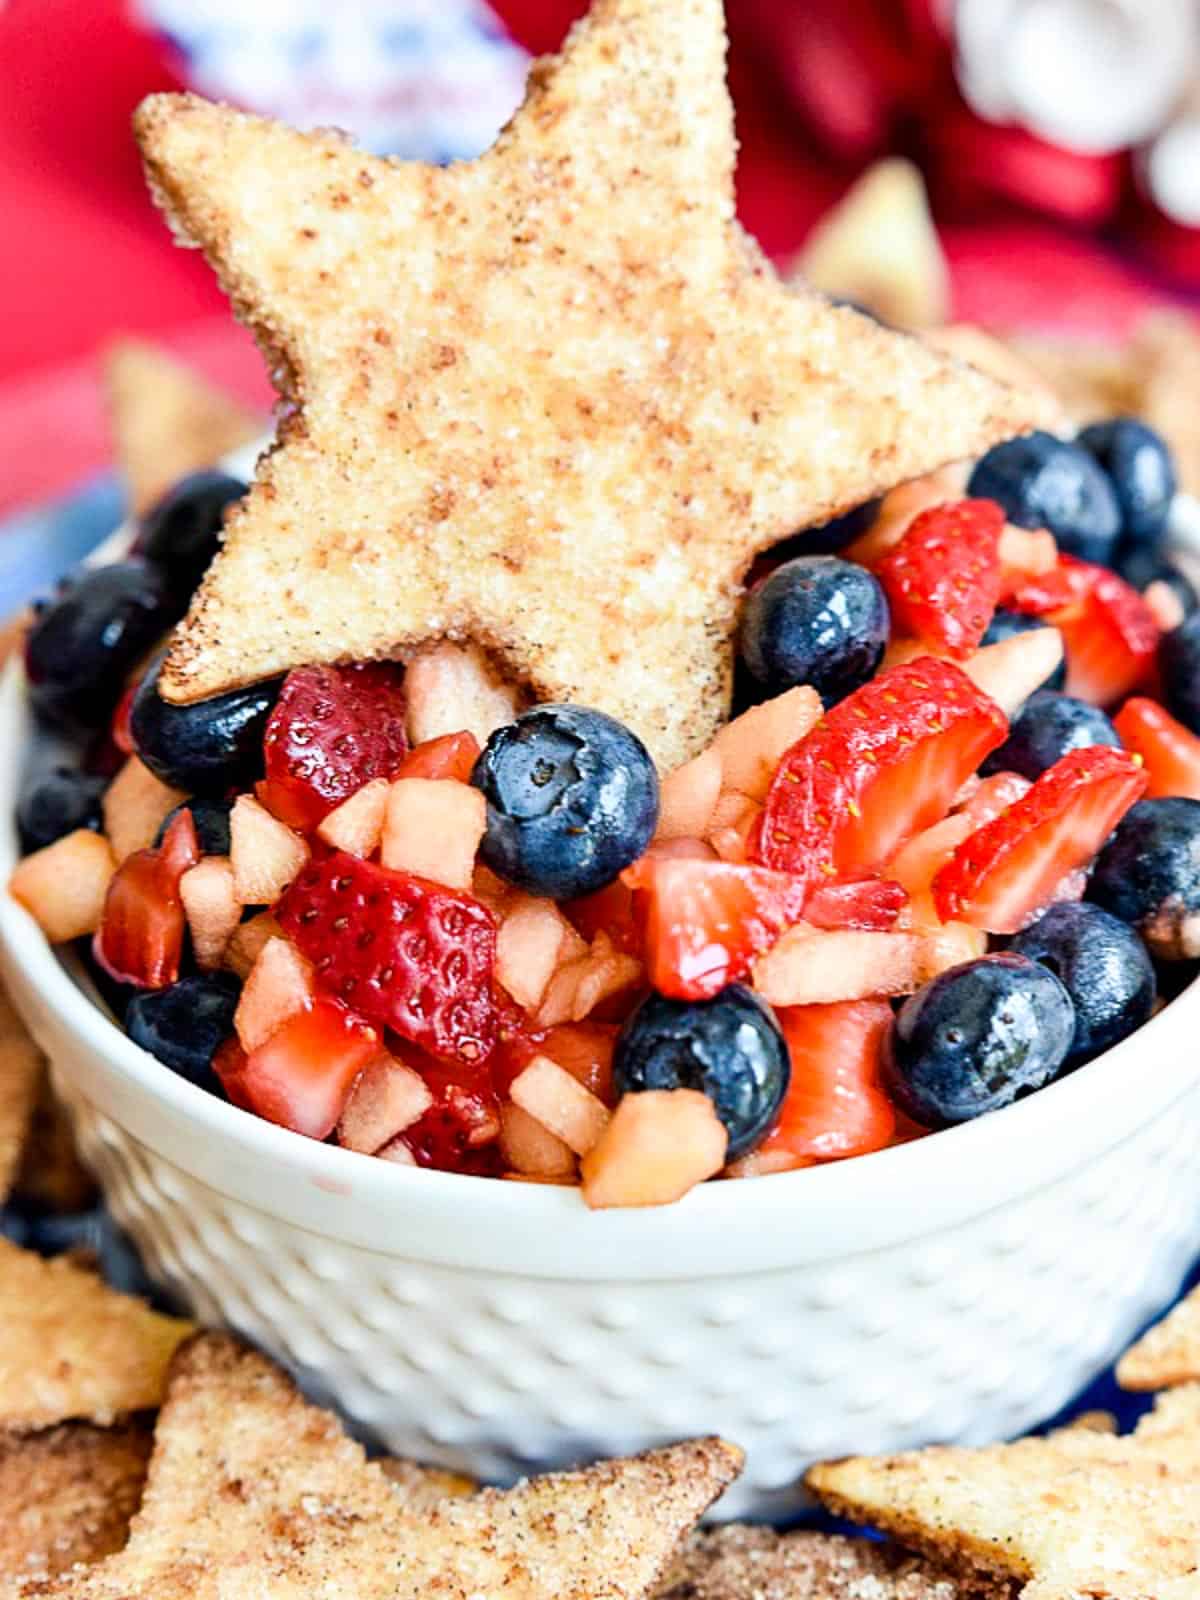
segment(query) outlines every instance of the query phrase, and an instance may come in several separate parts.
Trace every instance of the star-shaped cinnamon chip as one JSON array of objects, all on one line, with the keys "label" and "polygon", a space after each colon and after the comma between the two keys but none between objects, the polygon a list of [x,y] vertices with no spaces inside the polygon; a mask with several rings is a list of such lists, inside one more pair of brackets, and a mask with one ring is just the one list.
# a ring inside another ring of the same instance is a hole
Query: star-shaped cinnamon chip
[{"label": "star-shaped cinnamon chip", "polygon": [[787,289],[736,224],[733,199],[734,131],[725,80],[722,0],[599,0],[557,58],[534,65],[525,104],[487,155],[446,169],[374,159],[330,133],[302,133],[189,96],[152,96],[134,119],[152,187],[180,236],[204,248],[241,317],[257,332],[293,409],[180,633],[160,683],[167,699],[186,702],[305,663],[397,655],[441,637],[480,642],[540,698],[590,703],[626,721],[667,768],[699,750],[727,709],[738,586],[756,551],[910,478],[1038,424],[1041,404],[817,296]]},{"label": "star-shaped cinnamon chip", "polygon": [[1200,1382],[1200,1288],[1195,1288],[1171,1310],[1167,1316],[1148,1330],[1120,1359],[1116,1372],[1118,1381],[1123,1387],[1133,1390],[1152,1390],[1184,1384]]}]

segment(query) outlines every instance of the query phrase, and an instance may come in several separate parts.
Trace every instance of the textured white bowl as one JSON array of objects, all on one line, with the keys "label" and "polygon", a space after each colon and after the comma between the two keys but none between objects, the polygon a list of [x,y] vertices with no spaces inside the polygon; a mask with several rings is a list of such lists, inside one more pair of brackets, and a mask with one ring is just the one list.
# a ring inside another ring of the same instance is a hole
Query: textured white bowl
[{"label": "textured white bowl", "polygon": [[[914,1144],[845,1163],[745,1182],[708,1184],[671,1209],[590,1214],[573,1190],[465,1178],[393,1166],[290,1134],[196,1090],[132,1044],[86,994],[17,903],[0,893],[0,969],[43,1050],[116,1217],[136,1238],[152,1274],[206,1321],[242,1329],[389,1449],[497,1479],[585,1454],[620,1452],[692,1433],[719,1431],[748,1449],[748,1470],[720,1513],[781,1515],[800,1506],[799,1473],[818,1457],[944,1440],[982,1441],[1014,1434],[1054,1413],[1170,1297],[1200,1241],[1200,993],[1193,989],[1101,1060],[1008,1110]],[[0,879],[7,879],[17,848],[10,818],[28,728],[19,673],[10,669],[0,689]],[[1200,521],[1192,506],[1176,522],[1185,535]]]}]

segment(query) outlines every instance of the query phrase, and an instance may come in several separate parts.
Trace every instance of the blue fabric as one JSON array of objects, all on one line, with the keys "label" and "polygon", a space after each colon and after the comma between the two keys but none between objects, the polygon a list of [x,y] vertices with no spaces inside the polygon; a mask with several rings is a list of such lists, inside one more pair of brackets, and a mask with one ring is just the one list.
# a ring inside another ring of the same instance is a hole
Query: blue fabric
[{"label": "blue fabric", "polygon": [[124,517],[124,495],[114,475],[105,473],[64,497],[25,511],[0,523],[0,617],[7,617],[28,600],[50,592],[55,582],[113,531]]}]

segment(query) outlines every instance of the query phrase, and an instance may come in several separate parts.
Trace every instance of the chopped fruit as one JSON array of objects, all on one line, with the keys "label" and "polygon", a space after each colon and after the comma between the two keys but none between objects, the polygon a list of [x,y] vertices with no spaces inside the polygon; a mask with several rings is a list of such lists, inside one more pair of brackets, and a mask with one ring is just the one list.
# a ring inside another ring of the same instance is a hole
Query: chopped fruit
[{"label": "chopped fruit", "polygon": [[265,1042],[246,1054],[239,1073],[239,1091],[248,1107],[261,1117],[315,1139],[323,1140],[332,1132],[342,1114],[356,1078],[379,1049],[379,1037],[375,1030],[337,1001],[323,998],[287,1019]]},{"label": "chopped fruit", "polygon": [[416,1159],[409,1144],[403,1135],[396,1138],[374,1153],[377,1160],[381,1159],[397,1165],[413,1167],[417,1165]]},{"label": "chopped fruit", "polygon": [[910,921],[916,929],[940,923],[932,902],[931,887],[933,879],[958,846],[980,824],[964,811],[958,811],[927,828],[906,842],[891,859],[886,869],[890,877],[901,885],[909,897]]},{"label": "chopped fruit", "polygon": [[787,753],[771,786],[755,850],[764,865],[818,881],[822,877],[854,877],[880,868],[900,843],[944,816],[963,783],[988,753],[1002,742],[1008,725],[1002,712],[953,664],[926,657],[882,673],[829,712],[816,728]]},{"label": "chopped fruit", "polygon": [[309,963],[286,938],[272,938],[265,943],[245,982],[234,1018],[234,1026],[244,1050],[251,1052],[267,1041],[292,1016],[310,1007],[314,998],[313,973]]},{"label": "chopped fruit", "polygon": [[729,1179],[742,1179],[762,1177],[784,1172],[798,1170],[815,1164],[811,1158],[797,1156],[786,1150],[768,1150],[761,1147],[726,1165],[724,1176]]},{"label": "chopped fruit", "polygon": [[1028,529],[1008,522],[1000,534],[997,553],[1002,575],[1002,591],[1006,594],[1024,582],[1043,576],[1054,569],[1058,560],[1057,543],[1052,533],[1045,529]]},{"label": "chopped fruit", "polygon": [[810,886],[807,879],[758,867],[715,862],[644,858],[624,875],[637,894],[643,922],[649,981],[659,993],[678,999],[707,1000],[747,973],[755,957],[771,947],[784,929],[802,919]]},{"label": "chopped fruit", "polygon": [[93,941],[93,955],[100,966],[117,981],[146,989],[164,989],[178,978],[186,924],[179,886],[183,875],[201,859],[191,814],[184,808],[173,819],[160,846],[135,852],[122,863],[109,885],[100,922]]},{"label": "chopped fruit", "polygon": [[973,829],[981,826],[990,821],[1027,792],[1032,781],[1018,773],[1006,770],[994,773],[983,779],[973,793],[959,810],[970,822]]},{"label": "chopped fruit", "polygon": [[499,1105],[491,1085],[472,1076],[467,1082],[431,1063],[420,1071],[434,1097],[434,1104],[402,1137],[419,1166],[478,1175],[495,1175],[501,1168],[496,1144],[500,1131]]},{"label": "chopped fruit", "polygon": [[508,1167],[523,1177],[574,1179],[578,1162],[572,1148],[516,1103],[507,1103],[501,1108],[500,1152]]},{"label": "chopped fruit", "polygon": [[548,1057],[538,1055],[514,1080],[510,1089],[511,1100],[578,1155],[585,1156],[594,1146],[608,1124],[610,1113],[604,1103],[568,1072]]},{"label": "chopped fruit", "polygon": [[1011,521],[1026,528],[1048,528],[1064,551],[1092,561],[1107,562],[1112,558],[1121,529],[1121,513],[1111,481],[1084,448],[1040,430],[1007,440],[993,447],[971,470],[969,492],[998,501]]},{"label": "chopped fruit", "polygon": [[135,756],[130,756],[104,793],[101,804],[105,831],[118,865],[136,851],[151,847],[164,820],[186,797],[182,792],[163,783]]},{"label": "chopped fruit", "polygon": [[316,829],[317,837],[330,847],[363,858],[371,856],[378,849],[382,835],[390,785],[386,779],[372,779],[323,819]]},{"label": "chopped fruit", "polygon": [[271,904],[283,893],[303,868],[309,857],[309,848],[301,836],[274,816],[254,797],[243,793],[237,799],[230,816],[230,854],[238,899],[245,905]]},{"label": "chopped fruit", "polygon": [[600,931],[582,956],[565,961],[552,976],[535,1018],[539,1027],[546,1028],[569,1022],[582,1022],[606,1001],[629,990],[643,980],[643,970],[641,961],[617,949],[607,933]]},{"label": "chopped fruit", "polygon": [[765,798],[779,763],[790,748],[812,730],[822,716],[822,703],[815,690],[806,686],[798,686],[748,709],[720,730],[710,748],[716,751],[721,761],[723,787],[758,801]]},{"label": "chopped fruit", "polygon": [[908,894],[900,882],[874,876],[859,879],[827,880],[817,884],[810,892],[805,903],[804,920],[814,927],[825,930],[848,928],[886,931],[895,926],[908,901]]},{"label": "chopped fruit", "polygon": [[1147,798],[1179,796],[1200,800],[1200,739],[1154,700],[1136,697],[1127,701],[1114,720],[1114,725],[1125,748],[1141,758],[1148,781]]},{"label": "chopped fruit", "polygon": [[113,746],[124,755],[130,755],[135,747],[131,726],[131,717],[134,698],[138,687],[138,681],[133,681],[125,690],[113,715],[109,735]]},{"label": "chopped fruit", "polygon": [[588,945],[575,931],[552,900],[534,898],[518,891],[500,923],[497,936],[496,979],[517,1003],[529,1010],[536,1010],[556,969],[566,954],[572,960],[587,954]]},{"label": "chopped fruit", "polygon": [[974,652],[990,622],[1003,588],[997,550],[1005,519],[1003,511],[993,501],[978,499],[931,507],[916,517],[898,544],[876,569],[889,603],[894,626],[960,658]]},{"label": "chopped fruit", "polygon": [[877,515],[868,530],[843,552],[847,557],[868,567],[875,567],[902,539],[915,518],[928,509],[962,498],[965,477],[958,467],[948,467],[902,484],[885,495]]},{"label": "chopped fruit", "polygon": [[476,854],[486,826],[486,803],[480,790],[455,780],[400,778],[389,787],[381,843],[381,862],[390,870],[408,872],[457,889],[471,889]]},{"label": "chopped fruit", "polygon": [[1005,608],[1017,614],[1058,619],[1062,613],[1081,614],[1092,578],[1100,569],[1088,563],[1060,557],[1056,566],[1047,572],[1026,580],[1012,589],[1005,597]]},{"label": "chopped fruit", "polygon": [[869,679],[879,665],[889,635],[889,607],[878,578],[862,566],[834,555],[805,553],[785,561],[750,589],[742,608],[738,650],[746,670],[769,697],[799,686],[809,686],[829,706]]},{"label": "chopped fruit", "polygon": [[405,758],[396,774],[397,778],[423,778],[433,780],[447,779],[467,783],[481,752],[480,742],[470,732],[455,732],[426,741],[413,748]]},{"label": "chopped fruit", "polygon": [[717,748],[709,747],[702,754],[678,768],[663,779],[661,786],[659,819],[655,837],[659,840],[683,837],[702,838],[707,834],[722,786],[722,761]]},{"label": "chopped fruit", "polygon": [[282,931],[275,917],[270,912],[261,912],[242,923],[236,928],[225,951],[224,966],[244,981],[248,976],[265,944],[272,938],[282,938]]},{"label": "chopped fruit", "polygon": [[482,746],[496,729],[513,722],[519,710],[516,693],[494,671],[480,647],[444,642],[421,649],[409,660],[405,679],[408,739],[414,745],[467,730]]},{"label": "chopped fruit", "polygon": [[1089,862],[1128,809],[1145,793],[1147,779],[1137,760],[1125,752],[1101,745],[1070,752],[1034,782],[1030,790],[998,817],[966,838],[934,881],[934,901],[944,920],[958,919],[994,933],[1016,933],[1053,899],[1057,886],[1066,875]]},{"label": "chopped fruit", "polygon": [[254,1108],[243,1088],[243,1077],[246,1061],[246,1055],[237,1038],[231,1035],[215,1051],[212,1060],[213,1070],[227,1099],[234,1105],[252,1113]]},{"label": "chopped fruit", "polygon": [[106,897],[117,865],[106,837],[89,829],[78,829],[22,859],[14,870],[9,882],[9,893],[28,910],[51,943],[63,943],[95,932],[101,921]]},{"label": "chopped fruit", "polygon": [[776,1125],[759,1148],[764,1157],[778,1151],[809,1160],[841,1159],[884,1148],[890,1143],[895,1127],[895,1113],[882,1084],[883,1049],[892,1027],[892,1008],[885,999],[785,1008],[777,1014],[791,1058],[791,1082]]},{"label": "chopped fruit", "polygon": [[862,999],[910,992],[916,983],[922,960],[923,935],[916,932],[877,932],[850,930],[819,932],[805,926],[793,929],[753,966],[753,987],[771,1006],[786,1007]]},{"label": "chopped fruit", "polygon": [[273,814],[290,826],[305,831],[313,828],[331,811],[371,780],[393,778],[407,751],[403,668],[393,663],[370,662],[347,667],[306,667],[289,672],[269,719],[263,741],[266,777],[260,796]]},{"label": "chopped fruit", "polygon": [[213,971],[223,964],[228,944],[240,922],[243,907],[236,894],[232,866],[227,856],[204,856],[181,877],[179,889],[197,966],[203,971]]},{"label": "chopped fruit", "polygon": [[707,1096],[693,1089],[652,1090],[623,1097],[601,1137],[582,1163],[582,1195],[592,1209],[663,1205],[677,1202],[695,1186],[716,1175],[725,1164],[727,1133]]},{"label": "chopped fruit", "polygon": [[750,861],[750,846],[759,824],[762,808],[753,802],[736,824],[714,830],[709,839],[712,850],[718,859],[736,865],[747,865]]},{"label": "chopped fruit", "polygon": [[1152,672],[1160,637],[1159,628],[1143,598],[1117,574],[1098,568],[1092,570],[1080,614],[1061,618],[1052,614],[1050,618],[1063,634],[1067,663],[1067,693],[1101,706],[1115,704],[1144,684]]},{"label": "chopped fruit", "polygon": [[982,691],[995,701],[1010,719],[1017,715],[1030,697],[1052,676],[1062,661],[1064,650],[1062,637],[1056,628],[1048,626],[1016,634],[981,649],[963,663],[963,670]]},{"label": "chopped fruit", "polygon": [[1185,620],[1187,613],[1182,599],[1167,581],[1160,579],[1151,582],[1142,592],[1142,597],[1161,634],[1170,633]]},{"label": "chopped fruit", "polygon": [[589,943],[601,930],[607,932],[615,947],[622,952],[640,958],[642,954],[641,918],[636,913],[633,890],[618,878],[613,883],[591,895],[568,903],[564,908],[574,925]]},{"label": "chopped fruit", "polygon": [[338,1124],[338,1142],[344,1147],[366,1154],[374,1154],[417,1122],[433,1106],[433,1096],[419,1073],[386,1053],[380,1053],[365,1066],[352,1089]]},{"label": "chopped fruit", "polygon": [[316,967],[318,983],[339,996],[372,1022],[389,1027],[436,1057],[475,1065],[487,1059],[495,1045],[497,1020],[492,988],[497,930],[491,914],[473,897],[336,851],[310,864],[276,907],[281,926]]},{"label": "chopped fruit", "polygon": [[1156,960],[1163,962],[1193,961],[1200,957],[1200,801],[1176,796],[1142,801],[1129,812],[1099,854],[1089,884],[1089,899],[1135,928]]},{"label": "chopped fruit", "polygon": [[614,1100],[613,1082],[613,1056],[617,1030],[615,1025],[585,1021],[551,1027],[542,1036],[541,1051],[570,1073],[605,1104],[611,1106]]}]

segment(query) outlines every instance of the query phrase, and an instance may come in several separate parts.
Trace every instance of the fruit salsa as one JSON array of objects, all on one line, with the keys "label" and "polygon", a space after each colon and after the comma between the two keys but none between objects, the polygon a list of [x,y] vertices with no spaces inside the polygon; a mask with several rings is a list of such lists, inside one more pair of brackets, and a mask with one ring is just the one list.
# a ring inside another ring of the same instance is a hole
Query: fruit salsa
[{"label": "fruit salsa", "polygon": [[994,1111],[1081,1066],[1140,1026],[1200,957],[1200,613],[1192,587],[1165,550],[1174,471],[1162,439],[1134,420],[1117,418],[1068,441],[1036,432],[996,446],[974,465],[910,482],[830,525],[802,532],[759,560],[740,612],[737,711],[701,754],[660,774],[641,739],[610,715],[575,704],[526,704],[478,648],[442,642],[401,663],[300,667],[281,679],[180,706],[159,696],[157,645],[183,612],[244,484],[216,472],[188,478],[143,520],[127,559],[78,572],[35,614],[24,657],[34,711],[50,727],[22,788],[17,819],[24,855],[10,887],[54,941],[83,940],[103,994],[133,1040],[192,1083],[297,1133],[409,1166],[581,1187],[592,1206],[668,1203],[704,1179],[768,1174],[862,1154]]}]

